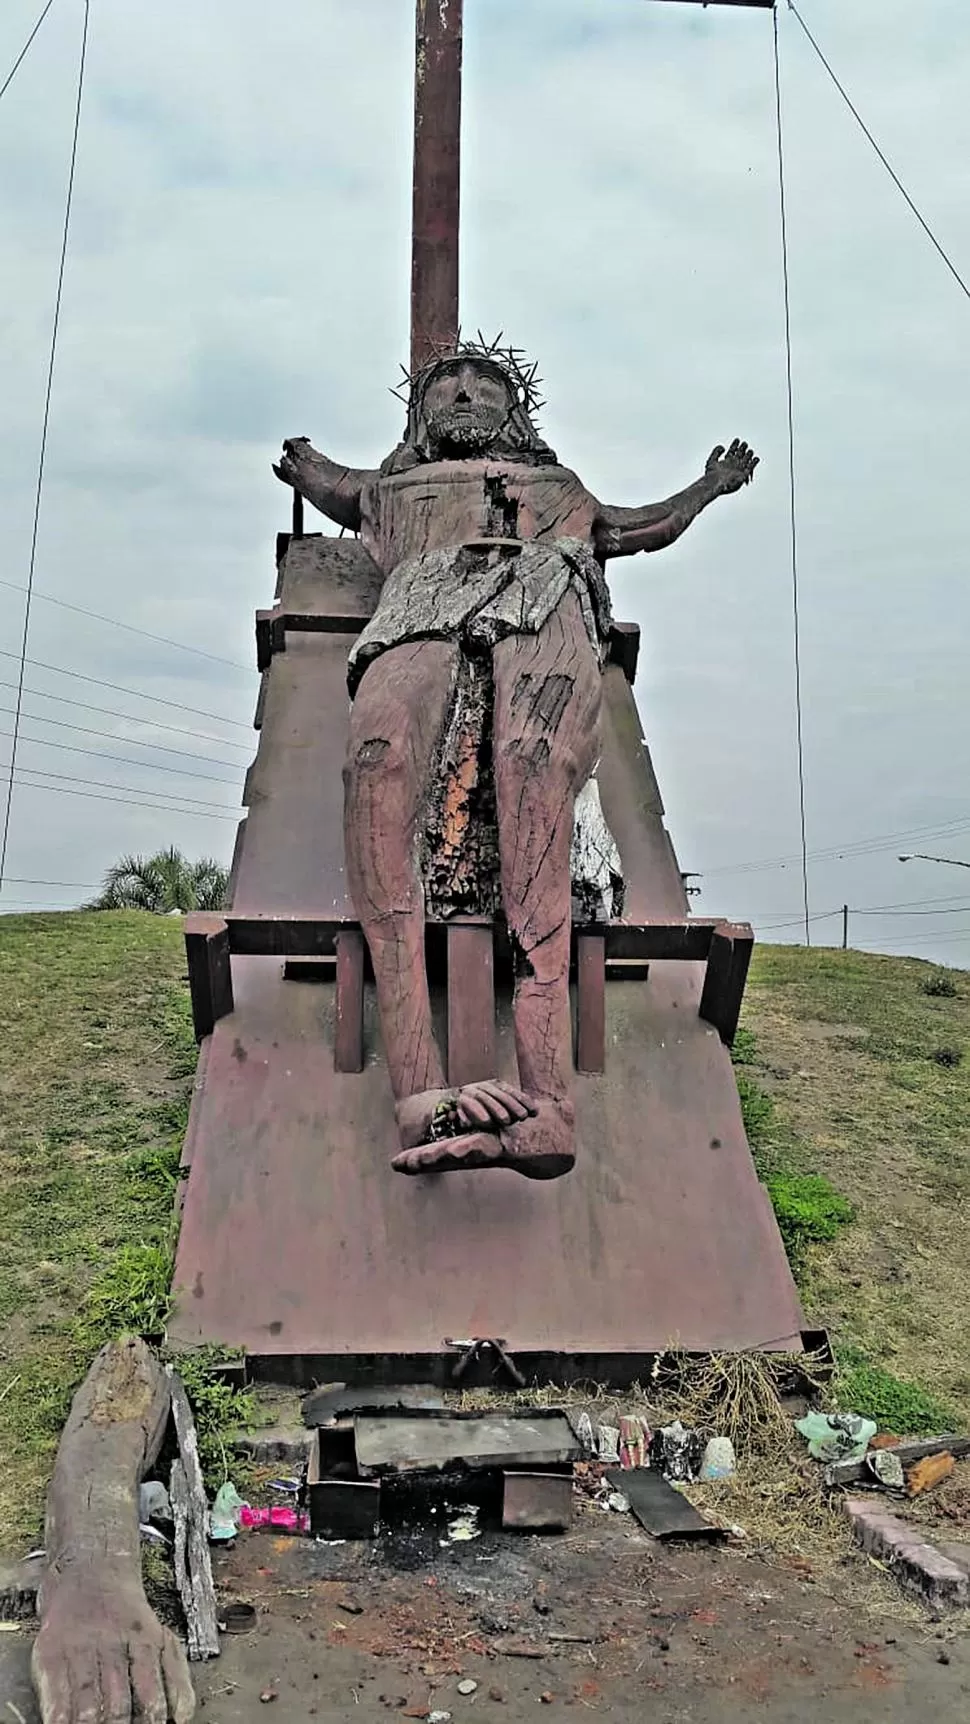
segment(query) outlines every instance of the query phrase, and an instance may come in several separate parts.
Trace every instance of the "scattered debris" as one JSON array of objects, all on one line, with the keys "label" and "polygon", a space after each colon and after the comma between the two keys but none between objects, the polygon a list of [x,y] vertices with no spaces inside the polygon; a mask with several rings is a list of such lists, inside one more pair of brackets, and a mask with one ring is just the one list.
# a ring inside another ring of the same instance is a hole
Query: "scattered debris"
[{"label": "scattered debris", "polygon": [[807,1440],[809,1453],[813,1459],[827,1463],[845,1460],[861,1461],[877,1431],[876,1423],[857,1414],[838,1412],[828,1414],[816,1411],[795,1422],[795,1429]]},{"label": "scattered debris", "polygon": [[252,1604],[241,1601],[232,1601],[224,1606],[219,1615],[218,1627],[222,1632],[239,1634],[249,1632],[256,1626],[256,1610]]},{"label": "scattered debris", "polygon": [[[935,1438],[896,1442],[892,1446],[904,1468],[926,1456],[947,1452],[956,1458],[970,1456],[970,1437],[963,1437],[952,1434],[945,1434]],[[828,1466],[825,1476],[825,1483],[830,1486],[841,1486],[853,1483],[865,1477],[866,1467],[864,1460],[841,1459]],[[880,1441],[875,1437],[869,1445],[873,1447]]]},{"label": "scattered debris", "polygon": [[488,1691],[488,1697],[495,1703],[504,1703],[505,1699],[503,1691],[496,1685],[491,1685]]},{"label": "scattered debris", "polygon": [[217,1492],[210,1511],[208,1536],[212,1542],[226,1542],[236,1537],[239,1531],[241,1511],[246,1507],[235,1486],[231,1481],[226,1481]]},{"label": "scattered debris", "polygon": [[444,1406],[443,1398],[431,1388],[420,1386],[379,1387],[357,1386],[349,1388],[344,1383],[318,1386],[302,1399],[301,1410],[305,1424],[310,1427],[317,1427],[349,1415],[365,1413],[442,1410]]},{"label": "scattered debris", "polygon": [[441,1710],[434,1710],[427,1714],[428,1724],[451,1724],[452,1716],[451,1711]]},{"label": "scattered debris", "polygon": [[481,1531],[478,1521],[479,1511],[475,1504],[465,1504],[448,1520],[448,1541],[453,1543],[458,1542],[467,1542],[479,1538]]},{"label": "scattered debris", "polygon": [[622,1491],[614,1490],[607,1496],[607,1506],[614,1512],[624,1514],[629,1513],[631,1505],[628,1497]]},{"label": "scattered debris", "polygon": [[38,1590],[45,1566],[45,1554],[42,1550],[12,1564],[0,1563],[0,1626],[10,1622],[16,1623],[30,1619],[35,1615]]},{"label": "scattered debris", "polygon": [[663,1474],[664,1478],[674,1482],[685,1482],[697,1478],[704,1449],[703,1441],[697,1432],[685,1429],[679,1419],[655,1432],[651,1442],[650,1457],[653,1464]]},{"label": "scattered debris", "polygon": [[353,1616],[361,1616],[364,1612],[364,1607],[356,1599],[350,1598],[345,1598],[338,1601],[338,1608],[347,1614]]},{"label": "scattered debris", "polygon": [[303,1480],[299,1477],[293,1476],[270,1481],[267,1488],[281,1494],[298,1495],[302,1487]]},{"label": "scattered debris", "polygon": [[620,1433],[617,1427],[605,1425],[599,1425],[596,1429],[596,1450],[597,1458],[602,1462],[609,1464],[618,1464],[620,1458],[619,1451]]},{"label": "scattered debris", "polygon": [[288,1506],[278,1505],[267,1507],[254,1507],[244,1503],[239,1510],[239,1526],[250,1530],[269,1526],[279,1531],[298,1532],[307,1532],[310,1528],[310,1519],[308,1514]]},{"label": "scattered debris", "polygon": [[715,1436],[710,1439],[705,1447],[698,1478],[703,1482],[713,1482],[733,1476],[736,1470],[736,1458],[734,1448],[730,1438],[723,1436]]},{"label": "scattered debris", "polygon": [[651,1437],[649,1429],[637,1415],[621,1416],[619,1431],[619,1460],[621,1468],[627,1470],[648,1465],[649,1448]]},{"label": "scattered debris", "polygon": [[271,1688],[266,1688],[260,1692],[259,1699],[261,1704],[268,1704],[276,1701],[278,1697],[278,1692]]},{"label": "scattered debris", "polygon": [[497,1655],[532,1660],[539,1660],[550,1654],[552,1650],[551,1644],[523,1637],[503,1636],[492,1641],[492,1649]]},{"label": "scattered debris", "polygon": [[892,1448],[871,1449],[865,1458],[866,1468],[882,1487],[888,1490],[903,1490],[905,1483],[905,1476],[902,1462]]},{"label": "scattered debris", "polygon": [[141,1483],[139,1490],[139,1519],[142,1524],[158,1521],[169,1523],[173,1522],[173,1513],[168,1491],[161,1481],[154,1480]]},{"label": "scattered debris", "polygon": [[[945,1451],[938,1454],[924,1457],[913,1464],[905,1472],[906,1493],[910,1497],[915,1497],[933,1488],[954,1473],[955,1463],[952,1453]],[[897,1457],[897,1461],[902,1471],[902,1464]]]},{"label": "scattered debris", "polygon": [[585,1456],[590,1457],[597,1455],[597,1440],[589,1413],[584,1409],[572,1420],[573,1428]]},{"label": "scattered debris", "polygon": [[479,1685],[474,1679],[466,1678],[458,1682],[457,1687],[458,1694],[464,1697],[475,1693]]},{"label": "scattered debris", "polygon": [[646,1531],[661,1540],[676,1538],[717,1540],[725,1537],[724,1529],[714,1526],[703,1518],[688,1500],[655,1469],[648,1468],[625,1474],[613,1472],[607,1475],[611,1485],[616,1487],[622,1484],[634,1515]]}]

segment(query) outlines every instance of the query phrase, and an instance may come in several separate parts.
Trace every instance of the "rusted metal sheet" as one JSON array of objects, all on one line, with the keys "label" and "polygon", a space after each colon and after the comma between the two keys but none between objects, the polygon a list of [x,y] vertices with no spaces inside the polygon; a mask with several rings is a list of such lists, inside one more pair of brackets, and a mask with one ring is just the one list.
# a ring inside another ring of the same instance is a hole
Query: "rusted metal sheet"
[{"label": "rusted metal sheet", "polygon": [[565,1531],[571,1523],[572,1515],[573,1481],[571,1469],[563,1473],[537,1473],[505,1471],[503,1475],[503,1527],[509,1530],[537,1532]]},{"label": "rusted metal sheet", "polygon": [[460,132],[463,0],[417,0],[416,8],[411,313],[411,368],[412,374],[436,352],[454,346],[458,336],[459,305]]},{"label": "rusted metal sheet", "polygon": [[354,1418],[354,1432],[357,1466],[362,1477],[393,1473],[444,1470],[459,1462],[474,1470],[518,1466],[533,1468],[570,1464],[581,1456],[581,1447],[564,1413],[539,1409],[531,1416],[517,1413],[459,1417],[381,1414]]},{"label": "rusted metal sheet", "polygon": [[[607,1071],[577,1078],[577,1167],[553,1185],[534,1184],[506,1171],[401,1180],[388,1170],[398,1142],[370,984],[364,987],[364,1073],[334,1071],[334,984],[300,988],[284,980],[278,956],[233,959],[234,1009],[205,1042],[205,1082],[196,1089],[190,1124],[191,1161],[175,1275],[174,1340],[227,1342],[298,1372],[302,1361],[326,1358],[342,1378],[371,1360],[413,1382],[454,1336],[503,1336],[514,1359],[611,1359],[611,1369],[673,1345],[689,1350],[800,1346],[801,1311],[769,1202],[756,1177],[744,1135],[732,1066],[716,1031],[698,1016],[705,965],[700,962],[655,962],[646,980],[609,980],[606,989]],[[275,913],[353,919],[343,874],[341,767],[349,713],[343,673],[352,634],[292,636],[268,673],[259,756],[248,783],[249,809],[238,865],[233,914]],[[688,907],[629,684],[616,664],[605,673],[602,760],[598,775],[604,811],[622,855],[630,922],[683,921]],[[499,988],[496,1039],[497,1074],[516,1080],[507,990]],[[326,553],[320,552],[313,578],[326,604]]]}]

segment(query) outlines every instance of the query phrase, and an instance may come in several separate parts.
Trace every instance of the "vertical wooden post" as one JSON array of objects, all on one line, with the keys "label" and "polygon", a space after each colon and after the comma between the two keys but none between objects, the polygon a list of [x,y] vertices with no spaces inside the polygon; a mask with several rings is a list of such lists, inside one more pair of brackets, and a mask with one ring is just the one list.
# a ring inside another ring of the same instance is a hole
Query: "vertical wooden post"
[{"label": "vertical wooden post", "polygon": [[436,350],[453,345],[457,339],[459,316],[460,131],[463,0],[416,0],[413,202],[411,312],[411,371],[418,369]]},{"label": "vertical wooden post", "polygon": [[733,1043],[738,1024],[753,943],[751,928],[744,924],[725,923],[719,925],[713,932],[698,1015],[717,1030],[723,1043],[730,1047]]},{"label": "vertical wooden post", "polygon": [[339,1072],[361,1072],[364,1066],[363,1019],[364,939],[359,929],[344,929],[335,936],[336,958],[335,1015],[335,1069]]},{"label": "vertical wooden post", "polygon": [[849,909],[848,905],[843,905],[843,936],[842,945],[844,951],[848,948],[848,927]]},{"label": "vertical wooden post", "polygon": [[216,1022],[234,1010],[231,975],[229,931],[226,921],[218,915],[206,913],[193,913],[185,917],[183,924],[195,1035],[199,1043],[212,1032]]},{"label": "vertical wooden post", "polygon": [[577,1041],[576,1064],[579,1071],[589,1073],[603,1073],[605,1065],[605,933],[579,933],[577,937]]},{"label": "vertical wooden post", "polygon": [[493,950],[493,931],[491,925],[450,922],[447,931],[448,1073],[448,1081],[453,1087],[495,1076],[495,1004]]}]

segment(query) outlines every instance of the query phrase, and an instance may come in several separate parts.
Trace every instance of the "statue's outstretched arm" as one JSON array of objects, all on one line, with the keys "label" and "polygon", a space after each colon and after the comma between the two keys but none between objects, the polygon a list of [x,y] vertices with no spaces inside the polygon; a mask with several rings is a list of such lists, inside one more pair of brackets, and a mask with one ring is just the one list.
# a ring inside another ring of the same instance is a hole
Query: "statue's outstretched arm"
[{"label": "statue's outstretched arm", "polygon": [[306,437],[284,441],[282,457],[273,470],[279,479],[296,490],[315,507],[340,526],[357,532],[361,524],[361,493],[364,486],[377,477],[376,473],[363,469],[344,467],[314,449]]},{"label": "statue's outstretched arm", "polygon": [[680,536],[703,509],[718,497],[737,491],[751,480],[759,459],[745,443],[736,439],[726,451],[720,444],[711,453],[702,476],[684,490],[659,503],[632,508],[601,505],[597,523],[602,548],[607,556],[626,555],[665,548]]}]

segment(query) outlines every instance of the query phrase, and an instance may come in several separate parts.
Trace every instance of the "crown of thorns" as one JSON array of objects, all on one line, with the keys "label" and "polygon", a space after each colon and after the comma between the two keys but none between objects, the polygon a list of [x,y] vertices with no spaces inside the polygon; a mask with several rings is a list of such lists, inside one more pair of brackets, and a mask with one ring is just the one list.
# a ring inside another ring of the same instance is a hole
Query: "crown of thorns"
[{"label": "crown of thorns", "polygon": [[459,331],[456,343],[434,347],[431,357],[413,373],[403,366],[401,383],[391,391],[411,412],[435,370],[442,364],[464,358],[485,360],[503,372],[515,397],[530,419],[545,406],[537,364],[528,360],[524,350],[503,343],[504,337],[502,331],[491,343],[478,331],[476,340],[464,340]]}]

